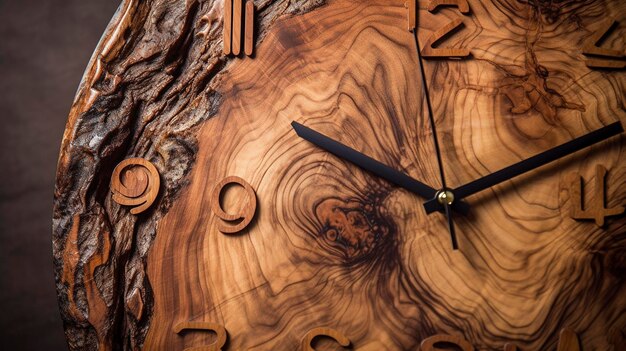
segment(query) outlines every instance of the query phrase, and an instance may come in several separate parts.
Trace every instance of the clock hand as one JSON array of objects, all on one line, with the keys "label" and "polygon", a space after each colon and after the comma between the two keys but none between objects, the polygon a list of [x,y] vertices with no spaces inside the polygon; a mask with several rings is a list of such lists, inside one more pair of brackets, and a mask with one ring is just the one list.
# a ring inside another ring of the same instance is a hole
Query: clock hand
[{"label": "clock hand", "polygon": [[[532,157],[480,178],[452,190],[453,198],[457,201],[517,176],[527,172],[604,140],[621,133],[625,130],[619,121],[611,124],[570,141],[566,143],[536,155]],[[427,214],[441,209],[442,204],[434,198],[423,203]]]},{"label": "clock hand", "polygon": [[436,130],[436,126],[427,83],[419,42],[417,31],[417,26],[412,30],[415,43],[420,71],[421,81],[429,115],[429,119],[432,131],[433,139],[442,187],[442,190],[436,194],[435,198],[440,204],[444,206],[446,218],[451,239],[452,249],[457,251],[458,247],[452,213],[450,210],[451,205],[454,205],[454,197],[447,189],[443,165],[441,153]]},{"label": "clock hand", "polygon": [[[436,196],[437,190],[409,176],[363,154],[322,134],[303,125],[297,122],[293,121],[292,126],[299,136],[323,149],[364,169],[396,185],[406,189],[424,198],[429,199]],[[465,202],[459,202],[455,209],[466,214],[469,208]]]}]

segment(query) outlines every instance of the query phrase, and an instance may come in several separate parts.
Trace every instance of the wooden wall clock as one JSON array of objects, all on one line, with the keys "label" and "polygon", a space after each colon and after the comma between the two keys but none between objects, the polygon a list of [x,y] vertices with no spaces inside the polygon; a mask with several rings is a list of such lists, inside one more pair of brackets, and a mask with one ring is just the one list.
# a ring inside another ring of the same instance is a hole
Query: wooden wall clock
[{"label": "wooden wall clock", "polygon": [[451,345],[463,350],[622,350],[626,342],[626,138],[622,133],[626,118],[626,2],[621,0],[537,1],[509,0],[327,0],[303,1],[124,0],[91,59],[71,110],[60,153],[55,196],[53,242],[57,289],[68,342],[72,350],[144,349],[149,350],[440,350]]}]

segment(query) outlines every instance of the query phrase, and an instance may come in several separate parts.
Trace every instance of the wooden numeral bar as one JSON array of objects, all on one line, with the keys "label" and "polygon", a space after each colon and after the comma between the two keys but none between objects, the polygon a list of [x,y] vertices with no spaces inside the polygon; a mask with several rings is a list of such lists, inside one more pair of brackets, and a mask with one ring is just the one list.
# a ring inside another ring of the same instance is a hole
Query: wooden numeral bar
[{"label": "wooden numeral bar", "polygon": [[333,329],[329,328],[318,327],[311,330],[303,337],[301,344],[301,351],[315,351],[313,347],[311,346],[311,342],[317,337],[328,337],[334,340],[341,346],[345,348],[349,347],[351,343],[347,337],[341,333]]},{"label": "wooden numeral bar", "polygon": [[244,51],[247,56],[251,56],[253,54],[254,46],[254,20],[255,8],[253,0],[248,0],[246,3],[245,18]]},{"label": "wooden numeral bar", "polygon": [[232,53],[231,47],[232,39],[231,41],[232,29],[232,0],[224,0],[224,18],[223,35],[224,39],[223,48],[223,54],[228,55]]},{"label": "wooden numeral bar", "polygon": [[243,11],[242,2],[244,0],[233,0],[233,17],[232,40],[232,53],[235,55],[239,55],[241,51],[242,17],[242,9]]},{"label": "wooden numeral bar", "polygon": [[592,68],[600,68],[615,69],[619,69],[626,68],[626,61],[613,60],[601,59],[586,59],[585,62],[586,66]]},{"label": "wooden numeral bar", "polygon": [[407,13],[408,25],[408,30],[412,32],[416,30],[417,12],[417,0],[407,0],[407,2],[405,5],[408,9]]}]

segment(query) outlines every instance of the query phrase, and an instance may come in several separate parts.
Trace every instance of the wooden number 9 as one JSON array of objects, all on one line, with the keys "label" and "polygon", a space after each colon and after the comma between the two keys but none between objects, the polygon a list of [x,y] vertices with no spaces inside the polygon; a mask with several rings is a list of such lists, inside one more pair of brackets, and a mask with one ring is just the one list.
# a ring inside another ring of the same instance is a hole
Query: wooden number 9
[{"label": "wooden number 9", "polygon": [[227,340],[228,335],[226,329],[222,325],[214,323],[196,322],[183,322],[176,325],[173,331],[179,335],[186,331],[203,330],[214,331],[217,335],[217,340],[211,345],[195,347],[185,348],[184,351],[221,351],[225,345]]},{"label": "wooden number 9", "polygon": [[[239,232],[249,225],[255,215],[257,203],[256,195],[251,185],[241,178],[236,176],[229,176],[224,179],[215,186],[211,198],[212,209],[216,216],[226,222],[218,225],[218,230],[223,233],[227,234],[231,234]],[[246,198],[241,200],[245,202],[240,207],[240,213],[236,214],[230,214],[225,212],[222,208],[220,199],[223,189],[229,184],[237,184],[244,188],[246,192]]]},{"label": "wooden number 9", "polygon": [[351,343],[347,337],[341,333],[333,329],[329,328],[318,327],[311,330],[303,337],[301,344],[301,351],[315,351],[311,344],[314,338],[321,336],[325,336],[330,338],[336,341],[337,343],[345,348],[349,347]]}]

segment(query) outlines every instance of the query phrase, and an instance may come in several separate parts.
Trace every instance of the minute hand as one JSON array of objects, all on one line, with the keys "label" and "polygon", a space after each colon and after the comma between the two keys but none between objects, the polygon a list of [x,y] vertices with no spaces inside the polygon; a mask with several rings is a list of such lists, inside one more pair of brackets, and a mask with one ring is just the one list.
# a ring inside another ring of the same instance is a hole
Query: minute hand
[{"label": "minute hand", "polygon": [[[611,124],[549,150],[478,179],[452,190],[455,201],[457,201],[517,176],[542,166],[551,162],[623,132],[624,130],[620,122],[616,122]],[[426,213],[430,213],[440,210],[442,206],[435,198],[424,202]]]},{"label": "minute hand", "polygon": [[[328,137],[297,122],[293,121],[292,126],[298,135],[304,139],[333,154],[358,166],[367,171],[396,185],[406,189],[426,199],[434,198],[437,192],[435,189],[411,177],[357,151]],[[468,208],[466,204],[460,201],[455,209],[463,213],[467,212]]]}]

